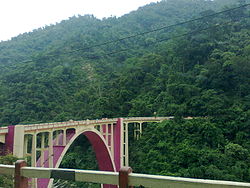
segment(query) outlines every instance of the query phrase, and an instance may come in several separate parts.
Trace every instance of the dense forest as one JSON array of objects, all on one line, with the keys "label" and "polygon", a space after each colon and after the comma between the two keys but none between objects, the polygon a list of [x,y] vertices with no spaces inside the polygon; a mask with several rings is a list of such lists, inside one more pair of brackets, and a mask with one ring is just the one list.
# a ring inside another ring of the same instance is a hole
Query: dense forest
[{"label": "dense forest", "polygon": [[[75,16],[55,25],[48,26],[18,36],[9,41],[0,42],[0,126],[32,123],[104,118],[108,117],[151,116],[156,112],[156,116],[175,116],[174,120],[145,126],[142,137],[138,140],[131,139],[130,146],[130,164],[135,172],[201,178],[230,180],[250,182],[250,10],[247,0],[165,0],[150,4],[119,18],[114,17],[98,19],[91,15]],[[86,138],[79,138],[70,150],[62,163],[62,167],[92,169],[97,168],[90,146]],[[199,117],[192,120],[182,120],[188,116]],[[87,187],[79,184],[78,187]]]}]

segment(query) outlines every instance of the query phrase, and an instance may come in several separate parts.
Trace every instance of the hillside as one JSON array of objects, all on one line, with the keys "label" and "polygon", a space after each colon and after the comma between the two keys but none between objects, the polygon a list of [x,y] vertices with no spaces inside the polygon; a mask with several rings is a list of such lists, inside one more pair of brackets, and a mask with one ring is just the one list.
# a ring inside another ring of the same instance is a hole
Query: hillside
[{"label": "hillside", "polygon": [[[168,0],[148,5],[119,18],[113,17],[100,20],[90,15],[73,17],[60,23],[35,30],[31,33],[27,33],[0,44],[0,125],[33,123],[102,118],[106,117],[151,116],[156,112],[156,116],[176,116],[173,122],[164,122],[158,126],[147,127],[142,138],[137,142],[131,141],[131,159],[130,163],[136,172],[150,173],[201,178],[222,179],[238,181],[250,181],[249,171],[250,157],[250,49],[250,15],[249,6],[239,7],[250,2],[239,0],[216,0],[212,1],[198,0]],[[76,158],[83,148],[89,150],[89,145],[85,144],[84,148],[77,146],[71,150],[63,163],[64,167],[80,167],[88,168],[88,166],[72,162],[72,156]],[[200,119],[185,122],[181,119],[185,116],[203,117]],[[87,161],[93,156],[90,151],[82,161]],[[215,12],[225,11],[220,14]]]},{"label": "hillside", "polygon": [[[192,1],[177,0],[179,1],[164,1],[143,7],[138,10],[120,18],[110,18],[99,20],[90,15],[85,16],[73,17],[56,25],[46,27],[17,37],[10,41],[0,43],[0,104],[0,125],[55,121],[62,121],[70,119],[79,119],[123,116],[132,115],[151,115],[155,110],[160,115],[176,115],[180,106],[184,106],[183,115],[209,115],[203,110],[193,109],[193,105],[192,101],[205,95],[232,97],[227,95],[239,96],[239,100],[245,100],[249,93],[244,87],[248,87],[247,80],[241,81],[246,78],[235,78],[236,85],[231,88],[227,88],[232,83],[222,83],[232,81],[212,79],[220,74],[224,75],[223,70],[218,71],[227,58],[240,58],[243,53],[247,54],[248,39],[247,20],[242,19],[233,23],[240,26],[228,26],[207,30],[195,35],[172,39],[161,42],[156,42],[199,28],[206,27],[202,20],[155,32],[99,46],[107,41],[114,41],[121,38],[197,17],[214,12],[214,8],[224,7],[229,1],[205,1],[200,0]],[[227,21],[233,18],[224,19],[222,14],[210,20],[209,25]],[[224,61],[214,67],[208,63],[212,57],[214,61]],[[244,95],[239,94],[239,87],[243,87]],[[236,74],[242,70],[234,70]],[[242,49],[235,53],[236,48]],[[218,58],[226,55],[225,59]],[[221,89],[226,91],[220,94]]]}]

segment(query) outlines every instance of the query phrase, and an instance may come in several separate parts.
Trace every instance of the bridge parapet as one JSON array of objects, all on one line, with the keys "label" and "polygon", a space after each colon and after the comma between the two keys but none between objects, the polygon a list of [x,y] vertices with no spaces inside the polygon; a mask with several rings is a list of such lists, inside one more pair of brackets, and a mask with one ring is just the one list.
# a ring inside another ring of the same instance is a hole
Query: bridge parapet
[{"label": "bridge parapet", "polygon": [[[57,178],[66,180],[70,180],[84,182],[90,182],[97,183],[118,185],[122,188],[130,186],[139,186],[163,188],[170,187],[177,188],[200,188],[198,187],[207,188],[228,188],[230,187],[235,188],[250,187],[250,183],[239,182],[227,181],[213,180],[201,179],[187,178],[166,176],[143,174],[132,173],[127,170],[125,181],[120,181],[122,174],[117,172],[97,171],[70,169],[47,168],[29,167],[24,166],[18,169],[13,165],[0,165],[0,174],[9,175],[15,176],[15,184],[23,185],[27,178]],[[27,182],[26,182],[24,188],[28,188]]]},{"label": "bridge parapet", "polygon": [[[43,123],[37,124],[21,124],[17,126],[24,126],[24,131],[27,132],[31,132],[36,131],[37,133],[45,131],[46,129],[50,130],[49,129],[57,130],[63,128],[71,128],[79,126],[84,126],[91,125],[93,126],[105,124],[111,124],[117,122],[118,118],[109,118],[111,119],[104,118],[106,119],[96,120],[88,120],[74,121],[72,120],[64,122]],[[141,122],[159,122],[165,120],[169,120],[175,118],[172,116],[168,116],[170,117],[131,117],[123,118],[124,123]],[[0,127],[0,135],[3,134],[5,134],[4,135],[8,133],[8,127]]]},{"label": "bridge parapet", "polygon": [[130,123],[135,122],[160,122],[164,120],[169,120],[175,118],[172,116],[168,116],[170,117],[131,117],[123,118],[125,123],[129,122],[127,123],[129,123],[132,122]]},{"label": "bridge parapet", "polygon": [[[102,118],[104,119],[89,120],[85,120],[77,121],[71,120],[64,122],[43,123],[35,124],[28,124],[18,125],[18,127],[24,126],[24,134],[38,134],[42,132],[47,132],[60,130],[71,129],[71,128],[76,129],[80,129],[77,127],[82,127],[93,126],[95,127],[107,124],[115,124],[118,120],[118,118]],[[168,116],[170,117],[131,117],[123,118],[123,123],[127,124],[128,123],[139,123],[141,124],[145,122],[160,122],[164,120],[169,120],[175,118],[172,116]],[[8,127],[0,127],[0,143],[5,143],[5,136],[8,132]],[[141,134],[142,129],[140,124],[140,131],[138,127],[138,132]]]},{"label": "bridge parapet", "polygon": [[64,128],[74,128],[80,126],[86,126],[90,125],[94,126],[97,125],[108,124],[115,123],[117,120],[117,118],[112,118],[114,119],[95,120],[89,120],[75,121],[71,120],[66,122],[62,122],[46,123],[37,124],[23,125],[18,125],[20,126],[24,126],[25,128],[25,132],[35,131],[38,132],[43,131],[47,129],[49,130],[50,129],[56,130]]}]

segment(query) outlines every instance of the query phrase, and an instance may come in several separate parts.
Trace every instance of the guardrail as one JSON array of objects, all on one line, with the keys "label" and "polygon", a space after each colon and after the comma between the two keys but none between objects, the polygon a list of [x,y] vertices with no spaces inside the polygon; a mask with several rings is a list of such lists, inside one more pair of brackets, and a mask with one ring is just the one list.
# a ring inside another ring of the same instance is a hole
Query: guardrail
[{"label": "guardrail", "polygon": [[250,183],[235,182],[229,181],[225,181],[209,180],[201,179],[185,178],[165,176],[151,175],[132,173],[132,169],[129,167],[124,167],[118,172],[97,171],[83,170],[50,168],[26,167],[26,162],[22,160],[18,160],[15,165],[0,165],[0,174],[10,175],[14,175],[14,180],[15,188],[28,188],[28,178],[56,178],[64,180],[71,180],[76,181],[97,183],[119,185],[119,188],[126,188],[134,186],[140,186],[156,188],[194,188],[198,187],[207,188],[226,188],[233,187],[237,188],[242,187],[250,187]]}]

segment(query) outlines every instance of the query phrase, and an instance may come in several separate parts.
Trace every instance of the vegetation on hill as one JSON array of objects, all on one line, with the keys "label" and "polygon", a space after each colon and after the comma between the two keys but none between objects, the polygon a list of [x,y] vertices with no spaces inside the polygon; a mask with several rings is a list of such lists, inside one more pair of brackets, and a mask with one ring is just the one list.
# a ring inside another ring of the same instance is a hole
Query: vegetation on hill
[{"label": "vegetation on hill", "polygon": [[[131,159],[130,163],[136,172],[153,173],[200,178],[222,179],[240,181],[250,181],[249,155],[250,149],[250,128],[249,124],[250,110],[250,29],[249,6],[247,6],[211,16],[216,12],[240,6],[250,2],[242,0],[216,0],[212,1],[198,0],[170,0],[148,5],[120,18],[113,17],[100,20],[90,15],[74,17],[55,25],[46,27],[17,37],[10,41],[0,43],[0,121],[2,125],[87,119],[93,119],[105,117],[152,116],[155,111],[158,116],[165,116],[174,115],[178,121],[164,122],[158,125],[147,126],[141,139],[137,142],[131,141]],[[68,161],[73,169],[82,165],[76,164],[79,156],[75,154],[78,147],[66,156],[63,166],[67,166]],[[205,18],[162,29],[157,29],[166,26],[201,17]],[[197,116],[206,118],[187,121],[180,120],[184,116]],[[76,161],[75,165],[69,159],[73,156]],[[140,34],[152,30],[158,31]]]},{"label": "vegetation on hill", "polygon": [[208,119],[200,119],[172,121],[166,121],[162,123],[148,126],[143,133],[143,136],[137,141],[132,141],[130,148],[130,164],[135,172],[150,174],[155,174],[186,177],[223,180],[240,181],[250,182],[250,157],[249,148],[250,144],[248,131],[249,133],[249,121],[247,116],[238,118],[231,122],[222,122],[214,118]]},{"label": "vegetation on hill", "polygon": [[[191,1],[177,0],[179,1],[164,1],[144,7],[120,18],[113,17],[101,20],[89,15],[85,16],[73,17],[68,20],[56,25],[46,27],[17,37],[10,41],[0,43],[0,121],[2,125],[55,121],[76,120],[90,118],[115,117],[133,115],[151,115],[156,111],[158,115],[207,115],[221,111],[230,106],[242,104],[247,107],[244,101],[248,101],[249,90],[247,88],[249,83],[247,58],[249,53],[249,20],[243,17],[248,16],[248,11],[240,9],[162,30],[118,41],[117,39],[202,16],[213,14],[220,7],[231,2],[226,0],[208,1],[199,0]],[[117,41],[102,46],[105,41]],[[240,5],[229,5],[226,9]],[[215,100],[217,104],[211,105]],[[189,32],[193,34],[186,35]]]},{"label": "vegetation on hill", "polygon": [[[13,186],[13,177],[12,177],[8,175],[0,175],[0,187],[8,188],[12,188]],[[0,156],[0,164],[8,165],[12,165],[16,162],[18,158],[17,158],[10,154],[4,156]]]}]

